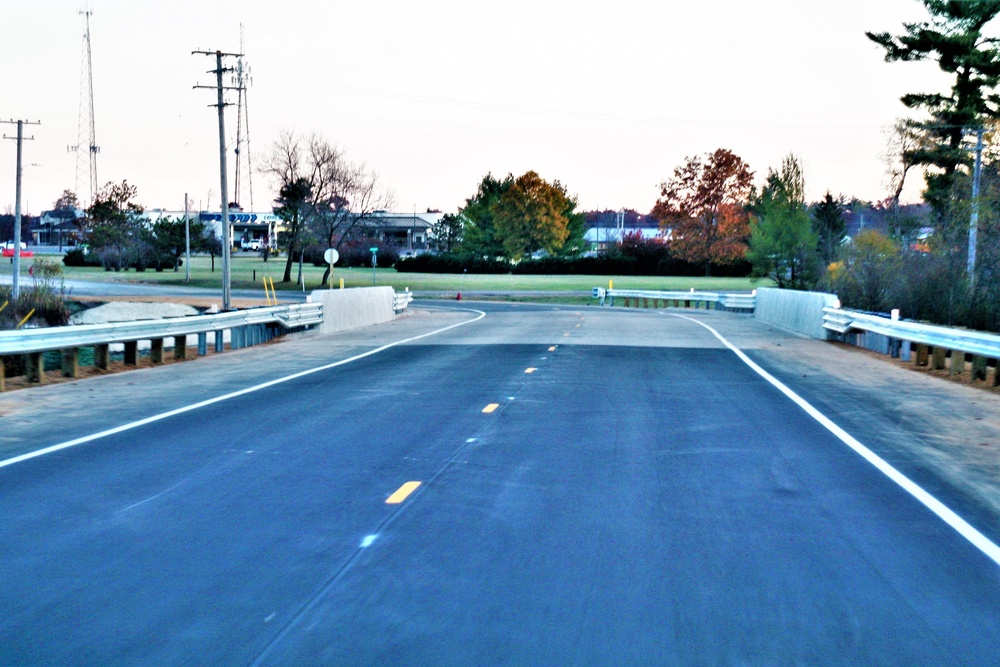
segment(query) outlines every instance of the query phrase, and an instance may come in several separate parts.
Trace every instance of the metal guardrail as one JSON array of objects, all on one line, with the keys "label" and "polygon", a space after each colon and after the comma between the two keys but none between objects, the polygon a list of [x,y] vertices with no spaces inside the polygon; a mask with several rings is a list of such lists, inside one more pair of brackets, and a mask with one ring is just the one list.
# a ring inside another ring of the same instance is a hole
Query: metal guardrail
[{"label": "metal guardrail", "polygon": [[275,322],[286,328],[296,328],[320,324],[323,319],[323,304],[305,303],[264,307],[207,315],[111,323],[41,328],[0,332],[0,355],[29,354],[54,350],[146,340],[205,333]]},{"label": "metal guardrail", "polygon": [[412,294],[407,287],[403,293],[394,292],[393,299],[393,309],[395,313],[399,313],[406,309],[413,299]]},{"label": "metal guardrail", "polygon": [[754,311],[756,304],[756,293],[734,293],[682,291],[628,290],[608,289],[594,286],[591,297],[600,299],[600,304],[604,306],[606,299],[610,299],[612,306],[615,298],[632,299],[647,299],[687,304],[696,303],[715,304],[716,309],[748,311]]},{"label": "metal guardrail", "polygon": [[894,339],[977,355],[991,358],[1000,359],[1000,335],[989,334],[985,333],[893,319],[845,309],[824,308],[823,327],[842,335],[854,330],[871,332]]}]

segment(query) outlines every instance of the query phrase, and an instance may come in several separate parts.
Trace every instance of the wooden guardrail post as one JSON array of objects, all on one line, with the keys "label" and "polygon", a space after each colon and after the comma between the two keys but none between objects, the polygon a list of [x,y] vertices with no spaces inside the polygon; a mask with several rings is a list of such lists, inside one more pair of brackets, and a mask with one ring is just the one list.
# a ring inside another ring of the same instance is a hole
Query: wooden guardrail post
[{"label": "wooden guardrail post", "polygon": [[207,332],[202,332],[198,334],[198,338],[197,353],[199,356],[203,356],[207,355]]},{"label": "wooden guardrail post", "polygon": [[916,348],[915,363],[918,366],[927,366],[929,361],[929,349],[928,345],[918,343]]},{"label": "wooden guardrail post", "polygon": [[[996,365],[993,370],[992,387],[1000,387],[1000,359],[998,359]],[[0,373],[2,373],[2,364],[0,364]]]},{"label": "wooden guardrail post", "polygon": [[64,377],[77,378],[79,374],[79,349],[74,347],[62,350],[62,373]]},{"label": "wooden guardrail post", "polygon": [[95,345],[94,351],[95,355],[95,367],[102,370],[107,370],[110,363],[110,348],[109,344],[105,343],[103,344]]},{"label": "wooden guardrail post", "polygon": [[0,392],[5,392],[5,378],[6,374],[5,365],[2,358],[0,358]]},{"label": "wooden guardrail post", "polygon": [[27,361],[26,378],[29,383],[33,382],[44,383],[44,357],[42,352],[34,352],[26,355]]},{"label": "wooden guardrail post", "polygon": [[138,345],[137,341],[126,341],[124,344],[124,365],[137,366],[138,350]]},{"label": "wooden guardrail post", "polygon": [[961,351],[953,350],[951,356],[951,361],[949,370],[949,374],[952,376],[964,374],[965,368],[965,353]]},{"label": "wooden guardrail post", "polygon": [[978,378],[986,382],[987,376],[987,358],[979,355],[974,355],[972,359],[971,368],[970,381],[975,382]]},{"label": "wooden guardrail post", "polygon": [[174,353],[173,355],[175,359],[185,359],[186,355],[187,339],[186,335],[174,336]]},{"label": "wooden guardrail post", "polygon": [[220,353],[224,351],[224,331],[218,329],[215,333],[214,349],[216,353]]},{"label": "wooden guardrail post", "polygon": [[946,366],[945,361],[947,350],[941,347],[936,346],[933,350],[930,367],[933,370],[943,370]]},{"label": "wooden guardrail post", "polygon": [[150,352],[150,358],[153,364],[162,364],[164,360],[164,340],[161,338],[154,338],[149,342],[151,343]]}]

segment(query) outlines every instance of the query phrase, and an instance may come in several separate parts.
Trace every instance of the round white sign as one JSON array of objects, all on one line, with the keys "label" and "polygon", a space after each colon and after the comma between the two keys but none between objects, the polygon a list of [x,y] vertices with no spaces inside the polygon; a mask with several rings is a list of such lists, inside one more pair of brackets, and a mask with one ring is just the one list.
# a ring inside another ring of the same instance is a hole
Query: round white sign
[{"label": "round white sign", "polygon": [[327,263],[332,265],[336,263],[339,259],[339,254],[336,249],[330,248],[325,251],[324,255],[324,259]]}]

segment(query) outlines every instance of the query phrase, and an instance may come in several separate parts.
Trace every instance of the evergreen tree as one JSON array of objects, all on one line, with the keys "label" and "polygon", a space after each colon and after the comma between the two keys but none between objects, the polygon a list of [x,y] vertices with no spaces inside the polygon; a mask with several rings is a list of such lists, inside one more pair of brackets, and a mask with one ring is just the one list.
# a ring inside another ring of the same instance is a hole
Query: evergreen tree
[{"label": "evergreen tree", "polygon": [[1000,13],[1000,0],[921,0],[933,18],[928,22],[904,24],[905,34],[894,36],[887,32],[866,32],[867,37],[884,48],[886,62],[934,60],[944,72],[954,77],[950,94],[928,93],[909,93],[900,99],[910,109],[925,111],[927,120],[912,122],[915,127],[923,129],[928,139],[909,150],[907,156],[916,164],[927,166],[925,199],[933,208],[940,231],[957,241],[964,229],[953,213],[956,178],[960,166],[969,164],[970,157],[962,144],[968,133],[990,119],[1000,118],[1000,97],[994,91],[1000,80],[1000,52],[996,47],[996,41],[982,34],[984,27]]},{"label": "evergreen tree", "polygon": [[846,237],[846,221],[844,208],[840,200],[834,198],[828,190],[823,200],[814,206],[812,214],[813,230],[818,239],[818,251],[824,266],[828,266],[837,259],[838,251]]}]

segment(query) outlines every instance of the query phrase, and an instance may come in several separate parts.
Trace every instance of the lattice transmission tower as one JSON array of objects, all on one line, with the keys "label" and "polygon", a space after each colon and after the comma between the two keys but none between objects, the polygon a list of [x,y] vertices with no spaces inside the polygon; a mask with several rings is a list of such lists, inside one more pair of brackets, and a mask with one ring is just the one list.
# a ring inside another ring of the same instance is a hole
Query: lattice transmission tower
[{"label": "lattice transmission tower", "polygon": [[[89,155],[89,195],[88,206],[93,203],[98,190],[97,157],[100,149],[96,142],[96,128],[94,106],[92,56],[90,24],[89,19],[93,13],[88,9],[79,12],[85,19],[85,30],[83,38],[83,49],[78,122],[77,145],[67,147],[70,152],[75,152],[77,157],[76,164],[75,191],[79,198],[79,193],[84,151]],[[83,136],[85,119],[88,133],[88,144],[83,144]]]},{"label": "lattice transmission tower", "polygon": [[243,206],[245,193],[249,199],[249,212],[254,210],[252,178],[253,169],[248,116],[248,88],[252,81],[250,68],[243,55],[245,51],[244,44],[244,28],[241,23],[240,30],[240,55],[234,68],[232,78],[233,87],[237,90],[238,100],[237,104],[238,113],[234,153],[236,158],[234,192],[233,201]]}]

